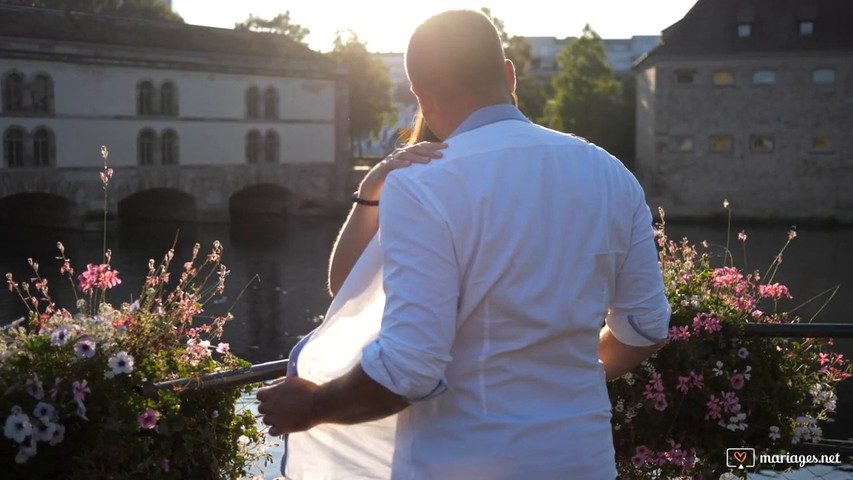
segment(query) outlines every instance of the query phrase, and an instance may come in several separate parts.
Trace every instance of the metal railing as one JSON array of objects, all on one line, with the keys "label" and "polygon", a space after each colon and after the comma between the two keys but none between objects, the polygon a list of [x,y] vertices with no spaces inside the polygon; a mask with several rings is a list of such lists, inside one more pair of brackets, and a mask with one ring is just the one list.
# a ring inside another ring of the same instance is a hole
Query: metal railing
[{"label": "metal railing", "polygon": [[[222,388],[231,388],[253,383],[266,381],[285,376],[287,371],[288,359],[283,359],[228,371],[209,374],[199,377],[189,377],[155,383],[147,390],[152,394],[158,390],[167,389],[194,390],[210,390]],[[837,323],[804,323],[782,324],[748,323],[742,325],[744,335],[764,337],[835,338],[853,338],[853,324]]]}]

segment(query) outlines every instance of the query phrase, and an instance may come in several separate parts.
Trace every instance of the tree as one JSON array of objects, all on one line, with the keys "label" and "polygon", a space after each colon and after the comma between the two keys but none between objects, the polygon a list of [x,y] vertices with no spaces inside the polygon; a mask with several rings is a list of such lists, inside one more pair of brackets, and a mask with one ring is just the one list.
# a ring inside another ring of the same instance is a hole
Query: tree
[{"label": "tree", "polygon": [[36,7],[77,11],[108,15],[114,15],[158,20],[183,21],[181,17],[175,13],[161,0],[4,0],[0,3],[21,4]]},{"label": "tree", "polygon": [[516,91],[519,109],[532,119],[537,119],[543,116],[544,112],[545,98],[544,88],[536,83],[527,73],[527,69],[531,62],[532,53],[530,44],[526,38],[515,35],[511,36],[506,32],[504,22],[500,19],[493,16],[489,8],[484,7],[480,10],[492,20],[500,35],[506,58],[512,61],[515,67],[517,80]]},{"label": "tree", "polygon": [[622,86],[618,80],[614,79],[612,69],[609,65],[601,39],[590,26],[586,25],[580,38],[573,41],[557,56],[561,70],[553,80],[555,95],[552,114],[552,126],[556,129],[578,135],[606,149],[618,157],[628,158],[633,149],[633,113],[628,115],[626,111],[629,107],[633,111],[633,103],[629,106],[622,92]]},{"label": "tree", "polygon": [[[354,32],[339,32],[334,41],[334,48],[328,55],[337,63],[346,67],[348,74],[347,80],[349,95],[349,133],[352,152],[355,156],[355,145],[368,137],[377,138],[383,125],[393,125],[396,115],[396,109],[392,100],[392,84],[388,70],[383,61],[369,52],[365,44],[359,40]],[[359,148],[358,156],[362,156]]]},{"label": "tree", "polygon": [[245,21],[235,24],[235,29],[245,29],[253,31],[279,34],[290,38],[299,43],[305,44],[304,39],[310,32],[308,28],[296,23],[292,22],[289,11],[277,15],[273,18],[268,20],[258,16],[250,15]]}]

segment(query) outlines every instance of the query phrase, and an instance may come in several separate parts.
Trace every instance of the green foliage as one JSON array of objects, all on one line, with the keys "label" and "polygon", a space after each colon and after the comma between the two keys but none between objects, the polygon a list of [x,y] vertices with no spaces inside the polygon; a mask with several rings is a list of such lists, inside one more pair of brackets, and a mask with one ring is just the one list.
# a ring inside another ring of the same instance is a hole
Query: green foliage
[{"label": "green foliage", "polygon": [[235,29],[245,29],[253,31],[278,34],[283,35],[299,43],[305,44],[304,39],[310,32],[308,28],[296,23],[292,22],[289,11],[277,15],[271,19],[266,19],[251,14],[245,21],[235,24]]},{"label": "green foliage", "polygon": [[160,0],[29,0],[25,2],[9,2],[13,3],[20,3],[37,7],[78,11],[109,15],[125,16],[158,20],[183,21],[181,17],[175,13]]},{"label": "green foliage", "polygon": [[[668,344],[639,367],[609,384],[613,413],[614,440],[620,477],[633,479],[686,478],[699,474],[704,478],[719,478],[726,470],[726,448],[754,448],[757,453],[777,454],[821,438],[821,423],[828,420],[836,405],[836,383],[850,377],[853,367],[842,356],[827,349],[832,344],[819,339],[791,340],[784,338],[744,336],[743,325],[747,323],[796,323],[800,319],[778,307],[791,296],[786,287],[773,282],[773,267],[763,276],[757,271],[746,273],[731,265],[712,266],[708,244],[698,247],[685,240],[669,241],[662,223],[657,235],[666,290],[672,309]],[[735,470],[735,475],[744,476],[747,472]],[[747,236],[741,232],[740,239],[745,243]],[[790,232],[788,242],[796,236]]]},{"label": "green foliage", "polygon": [[581,37],[570,43],[557,57],[561,70],[553,80],[553,87],[555,96],[551,120],[553,128],[581,136],[606,149],[618,157],[623,158],[633,154],[633,113],[634,105],[631,90],[623,97],[623,87],[614,77],[606,56],[603,44],[598,34],[587,24]]},{"label": "green foliage", "polygon": [[543,117],[546,98],[545,89],[530,77],[527,72],[531,62],[532,53],[529,41],[524,37],[515,35],[511,36],[507,33],[503,20],[493,16],[489,8],[484,7],[480,10],[491,19],[499,33],[503,45],[506,58],[512,61],[515,67],[517,80],[516,91],[519,109],[527,116],[532,119],[537,119]]},{"label": "green foliage", "polygon": [[[199,244],[176,274],[170,269],[175,251],[169,250],[160,263],[149,261],[148,274],[137,301],[115,307],[106,301],[107,291],[121,282],[118,271],[112,269],[110,250],[105,250],[103,264],[90,264],[77,276],[63,244],[57,243],[60,274],[68,278],[77,299],[74,311],[55,305],[38,262],[30,259],[31,272],[27,281],[16,281],[11,273],[6,274],[7,289],[22,300],[29,310],[29,317],[0,329],[0,424],[4,427],[0,443],[0,470],[5,478],[23,479],[238,479],[260,459],[270,457],[264,453],[264,434],[258,431],[252,412],[235,410],[239,397],[249,392],[248,387],[199,392],[153,389],[152,383],[184,377],[195,377],[248,365],[230,353],[227,343],[211,344],[222,336],[224,325],[233,318],[230,313],[215,318],[203,317],[205,304],[223,293],[229,271],[222,263],[222,248],[217,240],[207,255],[201,254]],[[103,147],[104,169],[100,174],[105,193],[114,171],[106,165],[107,153]]]},{"label": "green foliage", "polygon": [[349,135],[353,156],[360,156],[360,152],[356,155],[355,146],[359,141],[371,137],[376,138],[384,125],[393,125],[396,118],[396,109],[392,99],[392,84],[387,67],[381,59],[368,52],[366,44],[360,41],[354,32],[346,32],[349,34],[338,34],[334,41],[334,48],[328,55],[338,64],[346,67],[349,98]]}]

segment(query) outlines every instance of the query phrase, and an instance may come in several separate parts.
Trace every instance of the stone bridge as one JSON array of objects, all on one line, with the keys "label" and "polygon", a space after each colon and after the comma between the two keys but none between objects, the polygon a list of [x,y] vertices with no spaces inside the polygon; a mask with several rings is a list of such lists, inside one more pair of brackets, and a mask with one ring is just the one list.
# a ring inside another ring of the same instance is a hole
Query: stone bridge
[{"label": "stone bridge", "polygon": [[[348,170],[337,163],[317,164],[275,164],[206,166],[158,166],[154,167],[116,166],[107,191],[106,209],[111,218],[138,218],[189,221],[220,221],[237,220],[246,215],[275,215],[320,213],[342,206]],[[0,169],[0,222],[9,221],[30,224],[82,228],[100,225],[104,211],[104,191],[99,175],[100,168],[90,167],[61,168]]]}]

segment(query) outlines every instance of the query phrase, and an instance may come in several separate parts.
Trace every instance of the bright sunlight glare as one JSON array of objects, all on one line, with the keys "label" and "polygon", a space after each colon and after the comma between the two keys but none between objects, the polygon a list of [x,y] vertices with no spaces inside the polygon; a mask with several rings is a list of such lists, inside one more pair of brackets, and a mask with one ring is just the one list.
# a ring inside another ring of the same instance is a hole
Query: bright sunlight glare
[{"label": "bright sunlight glare", "polygon": [[579,35],[587,22],[604,38],[628,38],[634,35],[655,35],[682,18],[693,5],[696,0],[650,0],[643,2],[632,0],[549,0],[505,1],[436,0],[422,4],[418,4],[387,0],[366,0],[359,2],[345,2],[338,0],[283,1],[255,0],[227,1],[223,0],[172,0],[173,10],[191,24],[230,28],[252,14],[268,19],[289,10],[292,21],[309,28],[311,32],[306,40],[311,48],[320,51],[331,50],[336,31],[352,30],[374,52],[404,52],[411,32],[429,16],[444,10],[464,8],[478,10],[482,7],[490,7],[492,15],[503,21],[509,35],[566,37]]}]

